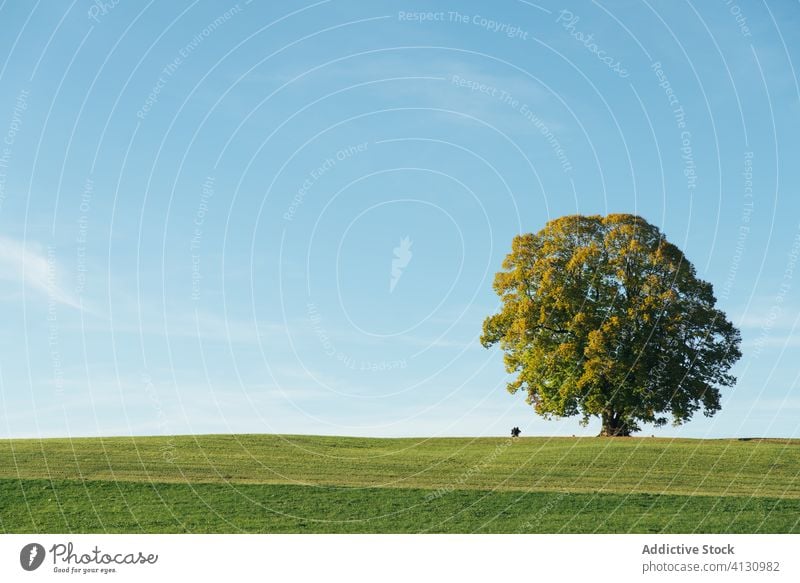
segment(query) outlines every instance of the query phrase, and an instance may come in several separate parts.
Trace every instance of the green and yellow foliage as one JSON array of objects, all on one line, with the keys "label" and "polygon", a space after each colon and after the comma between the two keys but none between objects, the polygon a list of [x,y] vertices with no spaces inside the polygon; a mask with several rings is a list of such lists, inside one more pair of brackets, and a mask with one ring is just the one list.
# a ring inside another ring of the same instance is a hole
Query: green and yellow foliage
[{"label": "green and yellow foliage", "polygon": [[717,307],[711,284],[699,279],[692,264],[658,229],[640,217],[628,213],[604,216],[567,216],[549,222],[539,233],[516,236],[493,285],[501,299],[502,309],[484,321],[481,342],[486,348],[497,343],[503,349],[507,371],[517,376],[507,387],[511,394],[523,389],[536,412],[544,417],[581,415],[585,423],[593,416],[602,417],[604,435],[627,435],[640,429],[639,422],[664,425],[670,416],[676,425],[688,421],[699,408],[709,417],[721,408],[719,386],[732,386],[736,380],[728,371],[740,357],[740,333]]}]

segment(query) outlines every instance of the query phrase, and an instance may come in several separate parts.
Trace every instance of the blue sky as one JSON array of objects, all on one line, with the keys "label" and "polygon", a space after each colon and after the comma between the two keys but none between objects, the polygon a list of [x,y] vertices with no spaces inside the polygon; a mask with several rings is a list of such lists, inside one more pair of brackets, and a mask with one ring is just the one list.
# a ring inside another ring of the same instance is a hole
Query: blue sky
[{"label": "blue sky", "polygon": [[798,3],[674,2],[289,2],[76,2],[59,5],[9,1],[0,4],[0,306],[0,436],[267,432],[397,436],[436,435],[503,435],[515,424],[527,435],[597,434],[597,424],[580,428],[577,418],[545,422],[506,390],[501,354],[477,344],[482,319],[498,308],[490,283],[516,233],[539,230],[548,219],[571,213],[636,212],[659,226],[714,286],[721,306],[742,330],[744,357],[737,366],[738,385],[723,392],[723,411],[680,427],[643,430],[661,436],[798,436],[800,337],[800,203],[798,49]]}]

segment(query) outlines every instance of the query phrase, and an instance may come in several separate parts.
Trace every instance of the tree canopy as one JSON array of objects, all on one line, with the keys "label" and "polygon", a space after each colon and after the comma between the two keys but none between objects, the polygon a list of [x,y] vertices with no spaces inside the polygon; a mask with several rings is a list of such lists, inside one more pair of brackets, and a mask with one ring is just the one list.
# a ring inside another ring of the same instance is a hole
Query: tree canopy
[{"label": "tree canopy", "polygon": [[481,342],[485,348],[498,343],[503,351],[507,371],[517,376],[507,385],[510,392],[526,391],[528,403],[544,417],[581,415],[584,424],[594,415],[602,419],[602,435],[624,436],[640,430],[640,423],[666,424],[670,416],[675,425],[688,421],[700,408],[707,417],[720,410],[720,386],[734,386],[736,379],[728,372],[740,357],[740,333],[717,307],[711,284],[698,278],[695,269],[679,248],[668,242],[658,228],[637,215],[613,214],[606,216],[567,216],[551,221],[538,233],[517,235],[493,285],[501,300],[501,310],[484,321]]}]

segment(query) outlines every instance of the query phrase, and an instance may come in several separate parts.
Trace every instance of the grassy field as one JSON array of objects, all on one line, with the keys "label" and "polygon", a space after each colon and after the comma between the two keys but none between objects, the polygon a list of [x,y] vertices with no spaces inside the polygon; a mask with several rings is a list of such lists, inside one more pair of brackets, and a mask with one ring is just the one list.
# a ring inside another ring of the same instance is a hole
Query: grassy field
[{"label": "grassy field", "polygon": [[800,440],[696,440],[576,438],[386,439],[259,435],[230,435],[0,441],[0,530],[7,532],[598,532],[800,532]]}]

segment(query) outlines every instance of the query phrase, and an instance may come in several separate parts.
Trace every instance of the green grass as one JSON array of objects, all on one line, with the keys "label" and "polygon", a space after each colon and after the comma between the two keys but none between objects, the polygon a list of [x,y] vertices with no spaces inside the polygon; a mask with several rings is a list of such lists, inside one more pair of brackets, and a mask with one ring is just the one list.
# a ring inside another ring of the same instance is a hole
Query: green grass
[{"label": "green grass", "polygon": [[299,436],[233,435],[0,441],[0,530],[7,532],[793,532],[800,532],[800,440],[692,440],[580,438],[380,439]]}]

